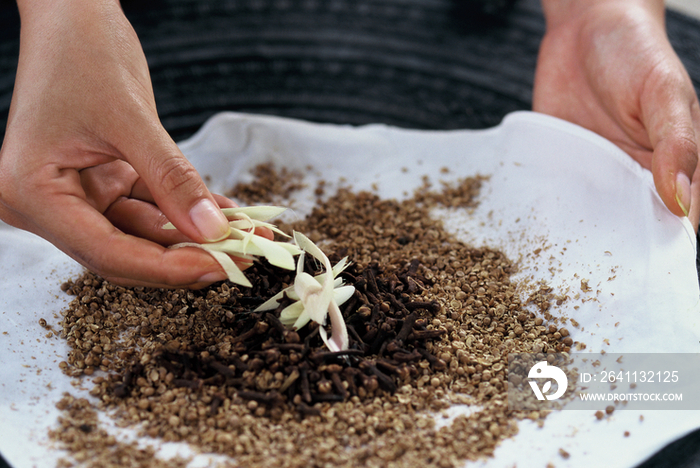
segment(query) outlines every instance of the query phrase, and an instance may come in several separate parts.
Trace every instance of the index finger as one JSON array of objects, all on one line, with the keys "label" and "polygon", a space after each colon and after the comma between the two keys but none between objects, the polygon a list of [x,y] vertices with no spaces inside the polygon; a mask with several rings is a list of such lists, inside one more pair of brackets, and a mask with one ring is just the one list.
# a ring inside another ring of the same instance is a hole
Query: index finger
[{"label": "index finger", "polygon": [[[79,198],[69,197],[60,210],[53,210],[51,224],[39,223],[39,225],[52,226],[51,232],[35,232],[51,242],[74,259],[103,278],[121,285],[176,288],[181,287],[198,288],[217,281],[226,279],[226,275],[221,267],[211,256],[197,249],[168,249],[153,242],[124,233],[114,227],[105,217]],[[61,216],[61,213],[70,213],[70,217]]]}]

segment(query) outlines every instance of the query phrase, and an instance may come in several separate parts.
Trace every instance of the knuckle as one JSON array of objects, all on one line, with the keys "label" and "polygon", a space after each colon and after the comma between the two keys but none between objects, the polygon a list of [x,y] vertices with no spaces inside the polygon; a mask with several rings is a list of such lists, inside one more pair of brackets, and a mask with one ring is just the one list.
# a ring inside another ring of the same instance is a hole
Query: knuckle
[{"label": "knuckle", "polygon": [[22,198],[17,196],[13,188],[0,179],[0,204],[8,209],[12,209],[17,207],[17,200]]},{"label": "knuckle", "polygon": [[685,163],[696,164],[698,159],[698,145],[696,135],[693,128],[686,127],[679,127],[674,130],[673,136],[668,143],[670,153],[678,158]]},{"label": "knuckle", "polygon": [[96,245],[88,244],[75,246],[72,250],[73,256],[82,264],[96,274],[103,278],[115,274],[110,255],[112,248],[110,250],[111,238],[108,238],[103,245]]},{"label": "knuckle", "polygon": [[0,203],[8,207],[13,208],[20,206],[21,202],[26,198],[23,193],[23,187],[27,185],[20,184],[17,177],[13,177],[14,171],[9,168],[5,168],[0,163]]},{"label": "knuckle", "polygon": [[184,158],[170,157],[160,160],[155,172],[157,181],[166,193],[186,191],[194,193],[198,190],[198,184],[199,176],[195,169]]}]

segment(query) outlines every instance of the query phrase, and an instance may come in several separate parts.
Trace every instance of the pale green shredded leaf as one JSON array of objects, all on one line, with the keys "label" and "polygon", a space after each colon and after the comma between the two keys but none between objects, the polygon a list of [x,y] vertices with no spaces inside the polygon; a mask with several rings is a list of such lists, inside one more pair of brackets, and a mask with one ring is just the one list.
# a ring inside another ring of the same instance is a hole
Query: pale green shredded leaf
[{"label": "pale green shredded leaf", "polygon": [[270,223],[253,219],[249,220],[234,220],[229,222],[229,226],[233,229],[241,231],[247,231],[252,229],[250,228],[259,228],[263,227],[269,229],[275,233],[285,237],[289,238],[290,236],[278,228],[274,225]]},{"label": "pale green shredded leaf", "polygon": [[[286,233],[277,230],[276,226],[264,222],[274,218],[282,214],[288,208],[277,206],[268,206],[263,205],[259,206],[238,207],[230,208],[226,208],[220,209],[230,222],[248,221],[244,229],[249,229],[252,227],[267,227],[279,234],[289,237]],[[161,228],[171,230],[176,228],[170,221]]]},{"label": "pale green shredded leaf", "polygon": [[206,245],[194,243],[182,243],[171,246],[172,249],[187,247],[193,247],[201,249],[208,253],[219,263],[226,273],[230,281],[236,284],[248,287],[252,287],[252,285],[232,259],[225,253],[211,249]]},{"label": "pale green shredded leaf", "polygon": [[[285,242],[277,242],[255,234],[254,230],[258,227],[266,227],[275,233],[289,237],[275,226],[265,221],[283,213],[287,208],[274,206],[253,206],[249,207],[223,208],[222,211],[229,221],[231,229],[228,239],[216,242],[200,244],[189,242],[175,245],[171,248],[190,247],[196,247],[204,250],[211,254],[226,272],[230,281],[250,288],[251,284],[231,257],[235,257],[239,260],[252,261],[256,257],[264,256],[271,265],[290,270],[294,269],[295,265],[293,256],[301,253],[301,249],[295,245]],[[176,229],[172,223],[166,223],[162,229]]]},{"label": "pale green shredded leaf", "polygon": [[264,252],[264,255],[270,264],[288,270],[294,270],[295,265],[293,255],[287,247],[283,247],[280,242],[276,242],[260,236],[255,235],[250,238],[250,243],[254,245]]},{"label": "pale green shredded leaf", "polygon": [[[303,302],[298,301],[291,304],[285,308],[280,312],[280,320],[283,324],[287,326],[291,326],[295,323],[302,313],[304,309]],[[298,328],[302,327],[307,324],[305,323]],[[307,321],[308,324],[308,318]]]},{"label": "pale green shredded leaf", "polygon": [[331,325],[331,338],[328,339],[326,331],[324,327],[319,327],[319,334],[330,351],[337,352],[348,349],[349,345],[349,339],[345,322],[339,309],[338,305],[335,301],[331,301],[330,307],[328,312],[329,314]]},{"label": "pale green shredded leaf", "polygon": [[[294,301],[301,300],[294,290],[294,286],[290,286],[281,291],[271,298],[266,301],[255,309],[256,312],[261,311],[274,310],[279,306],[280,302],[285,295],[290,299]],[[354,293],[354,287],[350,285],[344,285],[342,278],[335,278],[333,283],[334,291],[334,298],[339,305],[345,303]],[[333,267],[334,276],[340,274],[349,264],[346,257]],[[313,278],[321,285],[326,273],[321,273]],[[281,244],[284,245],[294,245],[292,244]]]},{"label": "pale green shredded leaf", "polygon": [[223,208],[222,211],[225,216],[229,219],[237,218],[240,215],[244,215],[256,220],[265,221],[275,218],[285,212],[288,208],[277,206],[262,205],[258,206],[252,206],[228,208]]},{"label": "pale green shredded leaf", "polygon": [[[333,351],[340,351],[348,348],[349,340],[345,323],[335,298],[335,281],[333,269],[328,258],[312,241],[302,234],[296,231],[292,234],[295,241],[302,250],[309,253],[321,263],[325,269],[320,281],[303,271],[304,253],[300,255],[297,261],[297,274],[294,281],[294,290],[299,296],[304,308],[295,322],[293,326],[298,329],[307,324],[310,319],[320,325],[319,334],[328,348]],[[326,317],[330,317],[332,335],[329,339],[325,328]],[[348,291],[344,290],[341,294],[348,297]],[[344,260],[340,265],[339,272],[344,266]]]},{"label": "pale green shredded leaf", "polygon": [[353,295],[355,291],[354,286],[350,285],[345,285],[334,288],[334,300],[339,306],[343,304],[349,300]]}]

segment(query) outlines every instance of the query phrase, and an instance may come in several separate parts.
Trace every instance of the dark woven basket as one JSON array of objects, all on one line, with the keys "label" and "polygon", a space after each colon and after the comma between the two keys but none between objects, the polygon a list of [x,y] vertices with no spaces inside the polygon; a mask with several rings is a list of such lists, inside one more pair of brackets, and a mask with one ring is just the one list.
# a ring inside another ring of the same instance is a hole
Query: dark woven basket
[{"label": "dark woven basket", "polygon": [[307,0],[303,1],[221,1],[217,2],[175,1],[163,12],[127,6],[146,49],[162,120],[177,139],[189,135],[216,111],[231,110],[287,116],[315,121],[355,124],[379,122],[405,127],[437,129],[478,128],[495,125],[509,111],[529,108],[535,55],[543,24],[536,9],[521,7],[511,21],[481,13],[480,3],[404,1]]}]

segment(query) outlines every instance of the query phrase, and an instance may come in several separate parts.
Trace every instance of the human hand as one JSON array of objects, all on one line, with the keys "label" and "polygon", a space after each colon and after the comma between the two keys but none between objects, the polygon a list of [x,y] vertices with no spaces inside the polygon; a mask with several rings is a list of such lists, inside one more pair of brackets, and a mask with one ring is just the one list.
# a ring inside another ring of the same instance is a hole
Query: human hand
[{"label": "human hand", "polygon": [[[229,226],[219,207],[235,206],[225,197],[213,196],[161,125],[156,110],[147,64],[136,35],[116,0],[74,0],[66,2],[19,0],[18,4],[22,21],[19,62],[5,139],[0,150],[0,217],[8,223],[41,236],[105,279],[122,284],[161,287],[201,287],[227,277],[213,257],[198,249],[168,249],[163,246],[189,240],[200,242],[219,240],[228,234]],[[170,219],[179,231],[160,229]]]},{"label": "human hand", "polygon": [[555,116],[583,126],[607,138],[652,172],[658,193],[670,211],[679,216],[687,215],[696,230],[700,219],[700,171],[697,167],[698,153],[698,130],[700,126],[700,110],[696,93],[685,69],[675,53],[667,37],[664,24],[664,5],[662,0],[542,0],[547,22],[547,32],[541,44],[535,79],[533,110]]}]

